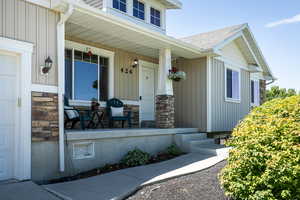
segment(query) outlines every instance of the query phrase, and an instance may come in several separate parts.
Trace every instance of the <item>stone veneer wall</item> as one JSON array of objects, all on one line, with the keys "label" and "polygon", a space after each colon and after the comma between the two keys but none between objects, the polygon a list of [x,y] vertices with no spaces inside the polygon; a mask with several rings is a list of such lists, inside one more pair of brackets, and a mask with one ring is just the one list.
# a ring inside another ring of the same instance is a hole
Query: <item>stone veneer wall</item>
[{"label": "stone veneer wall", "polygon": [[59,132],[58,117],[58,98],[57,94],[47,93],[36,92],[32,92],[32,141],[57,141],[58,139]]},{"label": "stone veneer wall", "polygon": [[175,128],[175,104],[174,106],[175,99],[173,95],[157,95],[156,98],[156,127],[159,128]]},{"label": "stone veneer wall", "polygon": [[263,104],[266,100],[266,81],[264,80],[260,80],[260,84],[259,82],[260,86],[260,104]]}]

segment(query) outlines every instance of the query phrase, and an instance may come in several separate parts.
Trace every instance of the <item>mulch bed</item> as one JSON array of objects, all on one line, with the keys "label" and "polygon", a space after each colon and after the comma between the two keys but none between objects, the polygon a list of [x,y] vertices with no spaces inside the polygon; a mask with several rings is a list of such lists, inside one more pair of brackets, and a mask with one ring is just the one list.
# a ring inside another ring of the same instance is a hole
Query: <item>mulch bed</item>
[{"label": "mulch bed", "polygon": [[[86,178],[103,174],[119,170],[129,168],[131,168],[125,165],[120,163],[115,163],[117,164],[108,164],[103,167],[94,169],[89,171],[78,174],[73,176],[61,178],[53,180],[48,181],[47,184],[51,184],[64,182],[77,180],[80,179]],[[179,155],[173,155],[166,153],[159,153],[158,155],[152,156],[151,157],[148,164],[152,164],[168,160],[172,159],[179,156],[183,155],[185,153],[183,153]]]},{"label": "mulch bed", "polygon": [[230,198],[226,197],[222,189],[219,184],[218,175],[221,169],[225,166],[226,162],[224,161],[212,167],[194,174],[189,175],[173,179],[160,183],[148,186],[145,187],[138,191],[132,196],[126,200],[229,200]]}]

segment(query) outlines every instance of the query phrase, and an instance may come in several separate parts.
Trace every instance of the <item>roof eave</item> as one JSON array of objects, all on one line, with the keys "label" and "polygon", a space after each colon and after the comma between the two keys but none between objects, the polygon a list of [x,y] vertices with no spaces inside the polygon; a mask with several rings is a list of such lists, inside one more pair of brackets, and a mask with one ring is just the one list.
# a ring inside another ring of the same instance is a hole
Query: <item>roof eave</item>
[{"label": "roof eave", "polygon": [[163,3],[165,4],[163,5],[165,5],[167,9],[181,9],[182,7],[182,2],[178,0],[158,0]]}]

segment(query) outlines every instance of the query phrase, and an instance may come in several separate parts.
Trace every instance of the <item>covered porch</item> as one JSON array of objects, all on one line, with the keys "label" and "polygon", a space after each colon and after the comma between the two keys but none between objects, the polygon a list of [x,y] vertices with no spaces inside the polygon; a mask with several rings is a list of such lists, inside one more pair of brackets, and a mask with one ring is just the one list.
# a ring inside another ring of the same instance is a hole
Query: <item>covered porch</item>
[{"label": "covered porch", "polygon": [[[168,79],[168,73],[171,68],[173,59],[180,58],[192,59],[206,55],[200,49],[158,32],[146,29],[128,21],[110,15],[98,9],[96,9],[84,4],[75,5],[73,11],[65,25],[65,46],[64,93],[68,97],[71,106],[78,107],[90,107],[92,99],[98,101],[100,105],[100,109],[105,113],[106,101],[112,98],[119,98],[124,104],[124,112],[132,112],[133,128],[147,127],[156,128],[175,128],[174,119],[174,99],[172,81]],[[108,123],[106,118],[104,128],[108,128]]]}]

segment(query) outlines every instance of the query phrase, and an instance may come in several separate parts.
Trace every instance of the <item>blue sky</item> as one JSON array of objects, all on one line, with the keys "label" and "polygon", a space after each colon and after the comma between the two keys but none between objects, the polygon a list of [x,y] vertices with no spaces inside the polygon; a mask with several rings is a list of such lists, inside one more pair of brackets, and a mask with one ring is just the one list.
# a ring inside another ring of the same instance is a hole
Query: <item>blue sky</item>
[{"label": "blue sky", "polygon": [[167,34],[176,37],[183,37],[228,26],[245,23],[249,23],[251,29],[266,59],[274,74],[279,79],[273,84],[288,88],[294,88],[300,91],[300,0],[212,0],[181,0],[183,4],[183,10],[170,10],[167,14]]}]

